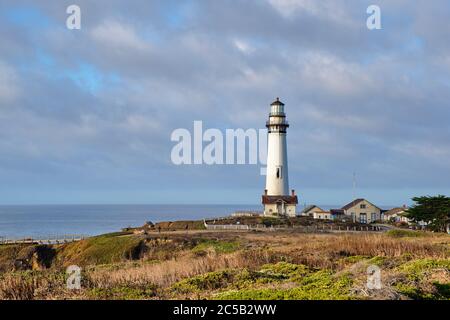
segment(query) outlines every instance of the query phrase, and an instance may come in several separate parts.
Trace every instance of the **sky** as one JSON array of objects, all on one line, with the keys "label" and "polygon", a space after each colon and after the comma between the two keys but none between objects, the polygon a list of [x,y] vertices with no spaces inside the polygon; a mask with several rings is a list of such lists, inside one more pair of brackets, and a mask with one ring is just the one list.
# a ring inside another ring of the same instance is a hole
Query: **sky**
[{"label": "sky", "polygon": [[[230,1],[172,0],[95,0],[48,1],[0,0],[0,204],[102,204],[127,203],[152,204],[259,204],[264,187],[259,165],[175,165],[171,160],[172,132],[178,128],[193,130],[193,121],[202,121],[205,128],[230,129],[264,129],[271,102],[278,96],[285,103],[289,123],[288,146],[290,187],[296,189],[300,203],[342,205],[359,196],[381,205],[408,205],[414,196],[450,193],[450,4],[446,1],[374,0],[236,0]],[[367,6],[373,4],[381,8],[382,30],[367,30]],[[81,7],[81,30],[68,30],[66,8],[73,3]],[[356,173],[356,189],[352,184]]]}]

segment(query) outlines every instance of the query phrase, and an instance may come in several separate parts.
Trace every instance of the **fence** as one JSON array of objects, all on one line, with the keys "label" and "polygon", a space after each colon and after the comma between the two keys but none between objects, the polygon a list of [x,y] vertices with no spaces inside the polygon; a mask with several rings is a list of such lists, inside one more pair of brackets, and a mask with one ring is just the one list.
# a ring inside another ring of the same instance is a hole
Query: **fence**
[{"label": "fence", "polygon": [[320,226],[315,226],[317,231],[323,230],[323,231],[327,230],[332,231],[340,231],[351,232],[351,231],[355,232],[359,232],[363,231],[368,232],[370,231],[375,232],[384,231],[384,229],[378,226],[352,226],[354,227],[346,226],[339,226],[327,225],[324,225]]},{"label": "fence", "polygon": [[[256,225],[236,224],[228,224],[224,225],[214,224],[208,224],[205,219],[204,221],[204,225],[207,230],[246,230],[263,229],[267,229],[268,228],[264,225]],[[216,222],[217,218],[213,221]]]},{"label": "fence", "polygon": [[37,237],[15,238],[4,237],[0,236],[0,245],[13,244],[60,244],[73,242],[82,240],[88,237],[85,235],[53,235],[51,236]]},{"label": "fence", "polygon": [[205,224],[206,229],[211,230],[249,230],[251,226],[247,225],[211,225]]},{"label": "fence", "polygon": [[263,215],[263,212],[257,211],[237,211],[233,213],[230,215],[233,217],[259,217]]},{"label": "fence", "polygon": [[205,228],[208,230],[266,230],[271,231],[289,229],[295,229],[302,230],[308,232],[322,232],[326,231],[337,232],[378,232],[383,231],[383,228],[376,226],[361,226],[355,227],[345,226],[328,225],[298,226],[279,225],[275,226],[257,225],[248,225],[232,224],[224,225],[208,224],[204,221]]}]

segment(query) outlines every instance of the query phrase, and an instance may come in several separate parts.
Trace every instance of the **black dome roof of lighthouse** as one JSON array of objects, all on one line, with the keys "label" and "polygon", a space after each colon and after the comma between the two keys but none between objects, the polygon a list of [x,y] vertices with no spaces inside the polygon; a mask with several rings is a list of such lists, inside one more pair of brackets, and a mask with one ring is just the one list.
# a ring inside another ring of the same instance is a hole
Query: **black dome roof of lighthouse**
[{"label": "black dome roof of lighthouse", "polygon": [[277,96],[276,101],[275,101],[270,105],[272,106],[277,105],[284,106],[284,103],[281,102]]}]

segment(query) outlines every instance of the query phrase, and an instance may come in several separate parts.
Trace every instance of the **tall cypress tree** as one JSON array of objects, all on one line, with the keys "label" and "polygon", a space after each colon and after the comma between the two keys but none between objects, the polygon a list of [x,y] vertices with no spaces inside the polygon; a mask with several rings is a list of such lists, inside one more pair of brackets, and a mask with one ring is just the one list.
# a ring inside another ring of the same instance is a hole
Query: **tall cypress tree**
[{"label": "tall cypress tree", "polygon": [[450,197],[442,195],[432,196],[414,197],[412,200],[417,203],[408,210],[406,216],[411,219],[415,222],[423,221],[427,223],[429,228],[436,231],[444,231],[450,229]]}]

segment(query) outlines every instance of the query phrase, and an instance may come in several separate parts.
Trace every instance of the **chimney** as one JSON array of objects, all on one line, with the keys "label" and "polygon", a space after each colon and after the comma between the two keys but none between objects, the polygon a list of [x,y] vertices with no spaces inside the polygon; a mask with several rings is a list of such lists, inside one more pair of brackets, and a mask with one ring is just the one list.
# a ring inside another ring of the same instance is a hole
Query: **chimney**
[{"label": "chimney", "polygon": [[293,188],[291,191],[291,195],[294,196],[295,196],[295,191]]}]

